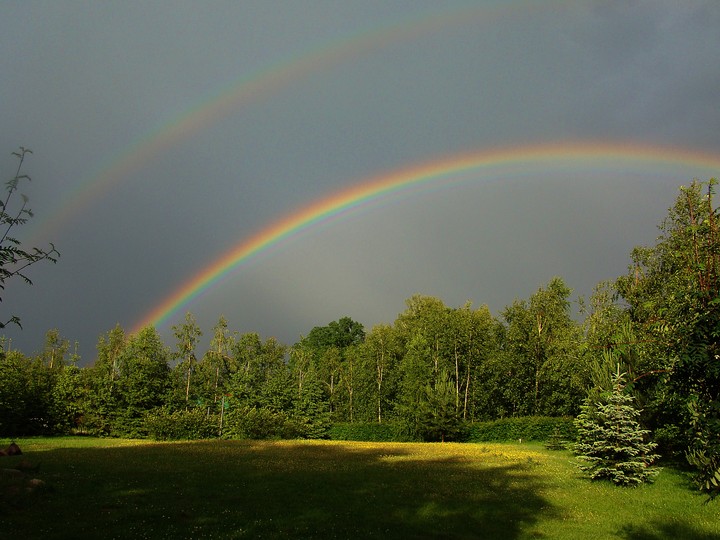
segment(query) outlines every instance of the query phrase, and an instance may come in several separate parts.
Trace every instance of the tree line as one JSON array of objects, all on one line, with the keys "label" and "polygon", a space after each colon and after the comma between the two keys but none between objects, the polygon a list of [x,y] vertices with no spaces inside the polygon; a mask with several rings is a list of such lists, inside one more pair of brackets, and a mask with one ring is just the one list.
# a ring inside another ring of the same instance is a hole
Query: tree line
[{"label": "tree line", "polygon": [[144,435],[147,413],[161,407],[170,412],[200,410],[209,415],[255,409],[286,415],[321,431],[333,422],[402,422],[412,436],[433,439],[432,430],[445,429],[444,437],[452,437],[462,423],[514,416],[568,416],[577,414],[591,380],[592,353],[586,346],[582,326],[571,318],[570,288],[557,276],[526,300],[518,300],[504,310],[500,319],[492,316],[487,306],[474,307],[469,303],[453,309],[435,297],[416,295],[406,301],[406,308],[392,324],[377,325],[368,332],[350,316],[316,327],[290,347],[252,333],[232,332],[223,316],[213,328],[208,350],[197,350],[202,331],[190,313],[174,328],[175,348],[166,347],[153,326],[130,336],[118,325],[98,339],[96,361],[89,367],[78,367],[79,358],[56,329],[48,331],[42,352],[32,358],[17,350],[4,350],[0,367],[1,431],[7,435],[75,431],[111,435]]},{"label": "tree line", "polygon": [[283,423],[294,423],[302,436],[321,436],[331,424],[341,422],[401,422],[410,437],[429,440],[456,437],[463,423],[512,416],[570,416],[578,412],[590,380],[581,327],[571,318],[570,290],[561,278],[554,278],[526,301],[517,301],[505,309],[501,319],[492,316],[487,306],[448,307],[436,297],[416,295],[406,301],[406,308],[392,324],[379,324],[366,333],[363,325],[347,317],[314,328],[291,347],[257,334],[232,332],[223,316],[212,329],[209,347],[200,353],[197,346],[203,333],[190,312],[182,323],[174,326],[175,346],[168,348],[152,325],[130,336],[118,325],[97,340],[97,358],[92,366],[78,367],[79,358],[56,329],[48,331],[42,352],[32,357],[17,350],[3,350],[0,365],[0,432],[5,436],[77,432],[121,436],[147,436],[149,419],[153,414],[200,411],[205,417],[224,416],[223,428],[231,424],[233,416],[266,415],[265,421],[280,430]]},{"label": "tree line", "polygon": [[640,420],[664,453],[680,453],[707,475],[708,487],[720,467],[720,306],[718,213],[713,202],[715,180],[683,186],[663,222],[655,245],[633,249],[626,275],[598,284],[587,301],[579,301],[581,321],[572,316],[571,288],[558,276],[525,299],[516,299],[495,317],[485,305],[449,307],[439,298],[417,295],[410,298],[394,322],[367,329],[347,316],[314,329],[290,346],[256,334],[232,332],[223,316],[213,328],[208,350],[197,350],[202,331],[190,312],[174,329],[175,343],[169,348],[151,326],[129,336],[119,325],[99,338],[95,364],[80,368],[67,340],[51,330],[41,353],[33,357],[4,346],[0,359],[0,434],[7,436],[76,432],[120,436],[171,436],[187,432],[199,436],[252,437],[323,437],[334,422],[394,424],[405,437],[418,440],[459,440],[466,424],[483,420],[525,416],[577,416],[584,407],[613,391],[618,373],[623,372],[627,391],[642,412]]}]

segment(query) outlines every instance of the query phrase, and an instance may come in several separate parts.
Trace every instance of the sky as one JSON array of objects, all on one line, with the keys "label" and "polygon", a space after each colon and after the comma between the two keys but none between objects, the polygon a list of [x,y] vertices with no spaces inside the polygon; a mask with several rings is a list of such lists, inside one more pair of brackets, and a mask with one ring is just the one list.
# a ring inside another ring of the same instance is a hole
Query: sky
[{"label": "sky", "polygon": [[0,28],[0,169],[6,181],[15,174],[13,152],[22,146],[32,149],[23,169],[33,180],[23,185],[35,217],[13,233],[26,247],[55,245],[62,255],[56,264],[40,263],[28,270],[33,286],[11,279],[2,294],[1,317],[20,316],[23,327],[3,329],[12,346],[30,355],[42,350],[45,333],[52,328],[78,347],[84,364],[93,363],[98,338],[119,324],[129,333],[153,323],[169,347],[174,347],[173,328],[191,311],[204,333],[203,348],[221,314],[233,332],[255,332],[291,345],[316,327],[348,315],[366,327],[393,322],[413,294],[434,295],[450,306],[487,304],[495,316],[516,299],[526,298],[558,274],[580,296],[588,297],[597,283],[626,273],[634,245],[651,245],[680,185],[720,175],[720,4],[715,0],[656,1],[264,0],[236,2],[145,1],[107,2],[4,0]]}]

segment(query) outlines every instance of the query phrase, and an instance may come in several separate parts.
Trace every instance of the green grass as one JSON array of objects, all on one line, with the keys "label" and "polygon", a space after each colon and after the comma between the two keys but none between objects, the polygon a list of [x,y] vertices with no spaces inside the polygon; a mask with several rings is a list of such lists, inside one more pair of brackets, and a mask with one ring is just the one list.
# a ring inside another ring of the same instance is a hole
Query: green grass
[{"label": "green grass", "polygon": [[45,480],[46,486],[31,493],[0,483],[0,530],[5,538],[374,538],[550,538],[703,539],[720,538],[720,506],[716,503],[705,505],[684,474],[670,469],[663,470],[653,485],[624,489],[605,483],[592,483],[580,477],[569,452],[551,452],[538,445],[491,444],[425,444],[287,441],[211,441],[172,443],[84,438],[18,440],[24,456],[0,457],[0,468],[13,467],[24,460],[40,467],[29,475]]}]

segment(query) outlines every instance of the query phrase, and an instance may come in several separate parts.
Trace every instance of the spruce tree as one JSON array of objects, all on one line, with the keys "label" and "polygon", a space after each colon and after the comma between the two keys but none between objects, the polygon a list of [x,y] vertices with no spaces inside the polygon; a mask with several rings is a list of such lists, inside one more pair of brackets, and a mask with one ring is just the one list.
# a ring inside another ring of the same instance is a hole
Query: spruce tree
[{"label": "spruce tree", "polygon": [[575,452],[578,456],[579,468],[588,474],[592,480],[608,479],[618,485],[631,486],[651,481],[660,469],[651,465],[659,456],[653,452],[657,444],[644,441],[649,431],[641,428],[638,419],[640,412],[634,405],[634,398],[625,390],[624,373],[620,373],[619,366],[612,378],[612,392],[604,395],[597,401],[588,398],[575,422],[578,432],[578,442],[575,446]]}]

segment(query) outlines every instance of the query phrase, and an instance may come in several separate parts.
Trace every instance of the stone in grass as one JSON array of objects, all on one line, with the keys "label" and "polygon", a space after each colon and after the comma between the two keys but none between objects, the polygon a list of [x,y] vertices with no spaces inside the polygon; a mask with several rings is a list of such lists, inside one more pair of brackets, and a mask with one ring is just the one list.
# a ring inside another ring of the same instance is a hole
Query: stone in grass
[{"label": "stone in grass", "polygon": [[14,468],[4,468],[0,470],[0,478],[4,480],[14,480],[23,478],[26,475],[22,471]]},{"label": "stone in grass", "polygon": [[26,490],[28,492],[33,492],[36,490],[44,488],[46,485],[45,481],[37,478],[33,478],[28,480]]},{"label": "stone in grass", "polygon": [[27,459],[23,459],[14,466],[15,469],[22,471],[26,473],[37,471],[39,469],[39,465],[35,465],[28,460]]},{"label": "stone in grass", "polygon": [[19,447],[15,442],[11,442],[11,444],[4,450],[0,450],[0,456],[8,456],[21,455],[22,453],[21,449]]}]

